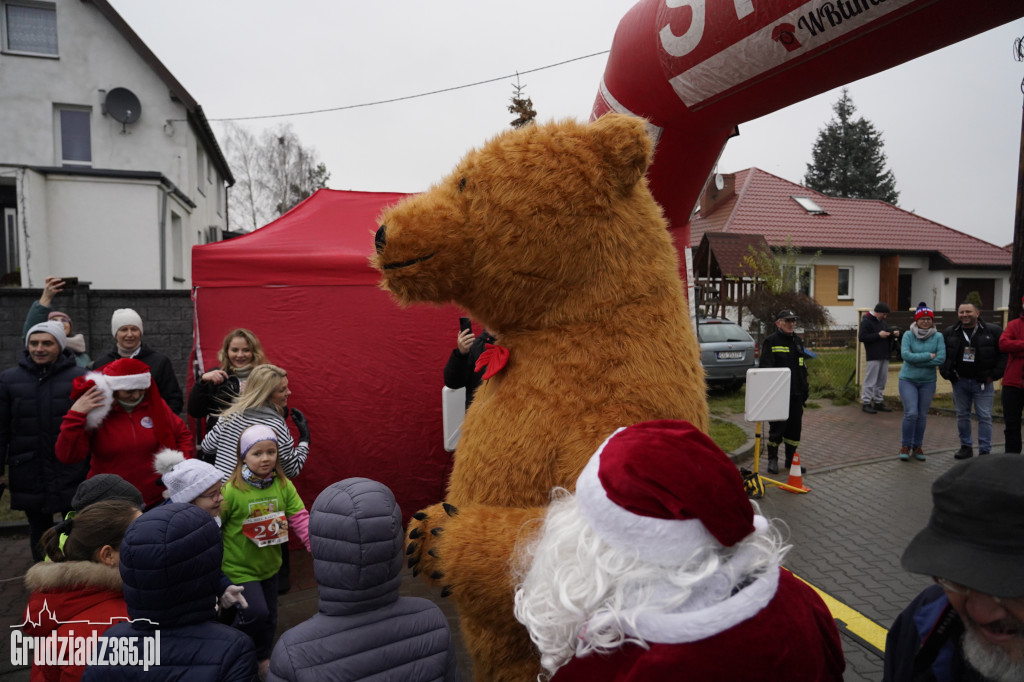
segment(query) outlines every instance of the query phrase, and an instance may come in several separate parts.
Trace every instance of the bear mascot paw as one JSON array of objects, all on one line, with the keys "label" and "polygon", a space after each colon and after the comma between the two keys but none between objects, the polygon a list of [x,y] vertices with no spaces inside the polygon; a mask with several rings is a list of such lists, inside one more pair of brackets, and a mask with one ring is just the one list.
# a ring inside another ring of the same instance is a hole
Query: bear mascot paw
[{"label": "bear mascot paw", "polygon": [[644,179],[654,149],[644,119],[611,113],[589,124],[565,120],[507,131],[467,154],[450,175],[424,193],[407,198],[381,215],[372,265],[381,271],[382,285],[401,304],[454,302],[486,326],[508,354],[504,366],[481,385],[467,413],[444,503],[417,512],[410,524],[407,546],[409,566],[455,601],[477,681],[534,680],[540,670],[538,654],[513,614],[516,545],[538,529],[553,488],[571,488],[595,449],[618,427],[656,419],[683,419],[707,431],[708,418],[703,373],[679,275],[679,262],[661,210]]}]

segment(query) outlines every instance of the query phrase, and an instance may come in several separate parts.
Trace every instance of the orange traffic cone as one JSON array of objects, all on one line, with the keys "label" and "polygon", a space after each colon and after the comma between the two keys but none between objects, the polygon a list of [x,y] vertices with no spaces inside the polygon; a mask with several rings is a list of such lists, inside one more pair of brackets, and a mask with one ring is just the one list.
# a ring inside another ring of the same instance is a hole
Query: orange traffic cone
[{"label": "orange traffic cone", "polygon": [[802,471],[800,463],[800,458],[798,453],[794,453],[794,455],[787,482],[787,485],[801,490],[808,493],[811,489],[803,485],[802,480]]}]

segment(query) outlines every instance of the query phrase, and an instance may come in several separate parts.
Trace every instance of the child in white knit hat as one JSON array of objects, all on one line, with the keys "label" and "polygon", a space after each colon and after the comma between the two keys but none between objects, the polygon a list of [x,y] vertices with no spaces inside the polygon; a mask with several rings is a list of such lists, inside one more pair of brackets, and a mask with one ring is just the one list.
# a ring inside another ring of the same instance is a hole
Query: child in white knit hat
[{"label": "child in white knit hat", "polygon": [[161,475],[161,479],[166,489],[162,495],[171,502],[194,504],[204,509],[220,523],[220,508],[223,497],[221,475],[215,467],[198,459],[185,459],[181,452],[170,450],[165,450],[157,454],[155,461],[155,469]]},{"label": "child in white knit hat", "polygon": [[[160,474],[162,482],[165,487],[164,496],[168,503],[188,503],[200,507],[209,513],[220,527],[220,509],[223,498],[221,475],[215,467],[198,459],[186,459],[181,452],[167,449],[157,454],[155,458],[155,470]],[[222,609],[228,609],[237,605],[244,609],[249,606],[243,595],[244,587],[234,584],[222,573],[219,603]]]}]

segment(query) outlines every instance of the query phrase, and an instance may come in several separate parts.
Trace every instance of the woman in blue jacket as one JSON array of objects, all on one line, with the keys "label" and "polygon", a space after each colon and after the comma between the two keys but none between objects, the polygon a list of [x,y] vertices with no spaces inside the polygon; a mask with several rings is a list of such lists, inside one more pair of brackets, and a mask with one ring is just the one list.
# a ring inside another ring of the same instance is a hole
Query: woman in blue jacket
[{"label": "woman in blue jacket", "polygon": [[899,455],[901,460],[908,461],[912,454],[915,459],[923,462],[926,458],[922,445],[928,413],[936,388],[936,368],[944,364],[946,356],[945,342],[942,335],[936,332],[933,311],[922,301],[915,312],[914,322],[903,336],[901,348],[903,363],[899,376],[899,391],[904,410],[902,426],[902,440]]}]

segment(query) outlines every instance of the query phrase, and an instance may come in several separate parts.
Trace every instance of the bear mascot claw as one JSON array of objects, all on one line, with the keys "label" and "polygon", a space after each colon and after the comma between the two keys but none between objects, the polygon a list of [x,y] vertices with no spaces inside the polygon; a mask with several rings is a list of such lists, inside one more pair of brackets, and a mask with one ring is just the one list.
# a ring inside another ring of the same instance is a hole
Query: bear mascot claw
[{"label": "bear mascot claw", "polygon": [[703,372],[678,273],[678,259],[659,205],[654,201],[644,176],[654,148],[643,119],[611,113],[589,124],[567,121],[528,126],[501,134],[467,155],[443,181],[383,212],[372,263],[382,274],[382,286],[402,304],[455,302],[497,336],[497,345],[507,350],[507,363],[481,386],[465,418],[445,501],[416,513],[409,526],[409,565],[455,601],[477,681],[533,680],[540,671],[539,659],[524,628],[514,619],[512,571],[517,542],[538,529],[553,487],[571,488],[594,451],[616,428],[650,420],[682,418],[706,432],[708,419]]}]

